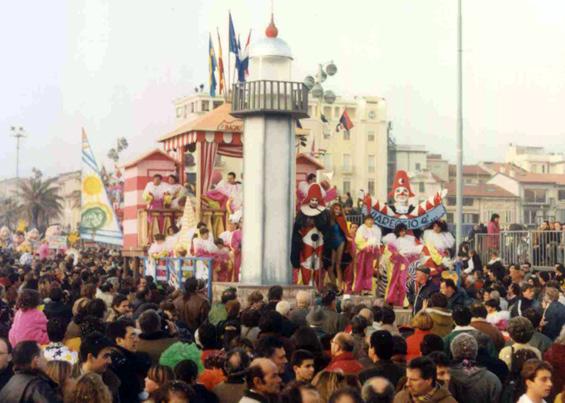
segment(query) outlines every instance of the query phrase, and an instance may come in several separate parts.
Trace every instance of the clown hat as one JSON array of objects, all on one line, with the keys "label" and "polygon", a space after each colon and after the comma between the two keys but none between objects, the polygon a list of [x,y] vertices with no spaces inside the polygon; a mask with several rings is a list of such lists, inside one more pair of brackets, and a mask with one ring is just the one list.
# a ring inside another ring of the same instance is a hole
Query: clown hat
[{"label": "clown hat", "polygon": [[302,205],[307,205],[310,203],[311,199],[316,198],[318,201],[318,205],[323,206],[325,206],[325,203],[323,194],[322,189],[320,185],[316,183],[312,183],[308,189],[308,192],[306,196],[302,201]]},{"label": "clown hat", "polygon": [[402,187],[406,188],[408,190],[409,196],[409,197],[413,197],[415,196],[411,189],[409,179],[407,172],[403,170],[400,170],[396,172],[393,183],[391,192],[389,193],[389,197],[393,197],[395,192],[397,188]]}]

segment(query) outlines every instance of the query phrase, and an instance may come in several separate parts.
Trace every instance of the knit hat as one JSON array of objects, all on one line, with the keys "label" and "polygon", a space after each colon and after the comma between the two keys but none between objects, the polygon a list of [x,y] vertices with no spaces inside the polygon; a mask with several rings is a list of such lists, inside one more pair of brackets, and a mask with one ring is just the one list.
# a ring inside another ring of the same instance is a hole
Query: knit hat
[{"label": "knit hat", "polygon": [[468,333],[461,333],[452,340],[450,347],[451,352],[453,357],[455,361],[468,360],[475,360],[478,352],[478,344],[474,336]]}]

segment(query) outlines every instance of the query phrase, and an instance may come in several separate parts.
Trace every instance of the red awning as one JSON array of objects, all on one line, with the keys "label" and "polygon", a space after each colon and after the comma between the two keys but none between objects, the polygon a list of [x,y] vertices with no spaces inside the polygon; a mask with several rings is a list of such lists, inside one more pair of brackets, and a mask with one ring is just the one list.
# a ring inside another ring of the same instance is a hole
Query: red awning
[{"label": "red awning", "polygon": [[240,147],[242,144],[242,139],[240,133],[217,131],[196,131],[178,135],[176,136],[162,141],[165,151],[171,151],[185,146],[191,144],[202,142],[216,143],[222,148],[222,146],[233,147]]}]

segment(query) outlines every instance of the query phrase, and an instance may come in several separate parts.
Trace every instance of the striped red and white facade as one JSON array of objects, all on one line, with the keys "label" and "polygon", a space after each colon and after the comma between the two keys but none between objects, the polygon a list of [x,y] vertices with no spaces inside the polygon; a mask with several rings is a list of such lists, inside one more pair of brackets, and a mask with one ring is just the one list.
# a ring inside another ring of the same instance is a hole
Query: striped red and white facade
[{"label": "striped red and white facade", "polygon": [[139,249],[138,240],[138,210],[143,210],[146,204],[143,198],[143,192],[147,184],[155,174],[161,174],[164,178],[171,174],[177,175],[177,165],[175,160],[160,149],[155,149],[135,160],[125,165],[124,178],[124,218],[123,225],[124,241],[123,248],[124,252],[131,251],[136,251]]}]

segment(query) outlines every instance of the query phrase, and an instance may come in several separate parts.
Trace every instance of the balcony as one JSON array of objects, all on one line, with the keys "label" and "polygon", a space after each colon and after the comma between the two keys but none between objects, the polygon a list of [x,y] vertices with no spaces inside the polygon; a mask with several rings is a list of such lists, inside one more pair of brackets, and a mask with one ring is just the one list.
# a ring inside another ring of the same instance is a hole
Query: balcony
[{"label": "balcony", "polygon": [[294,118],[299,119],[308,117],[308,91],[302,82],[293,82],[269,80],[257,80],[259,81],[240,82],[233,85],[232,100],[232,115],[239,118],[256,114],[269,114],[290,115]]}]

